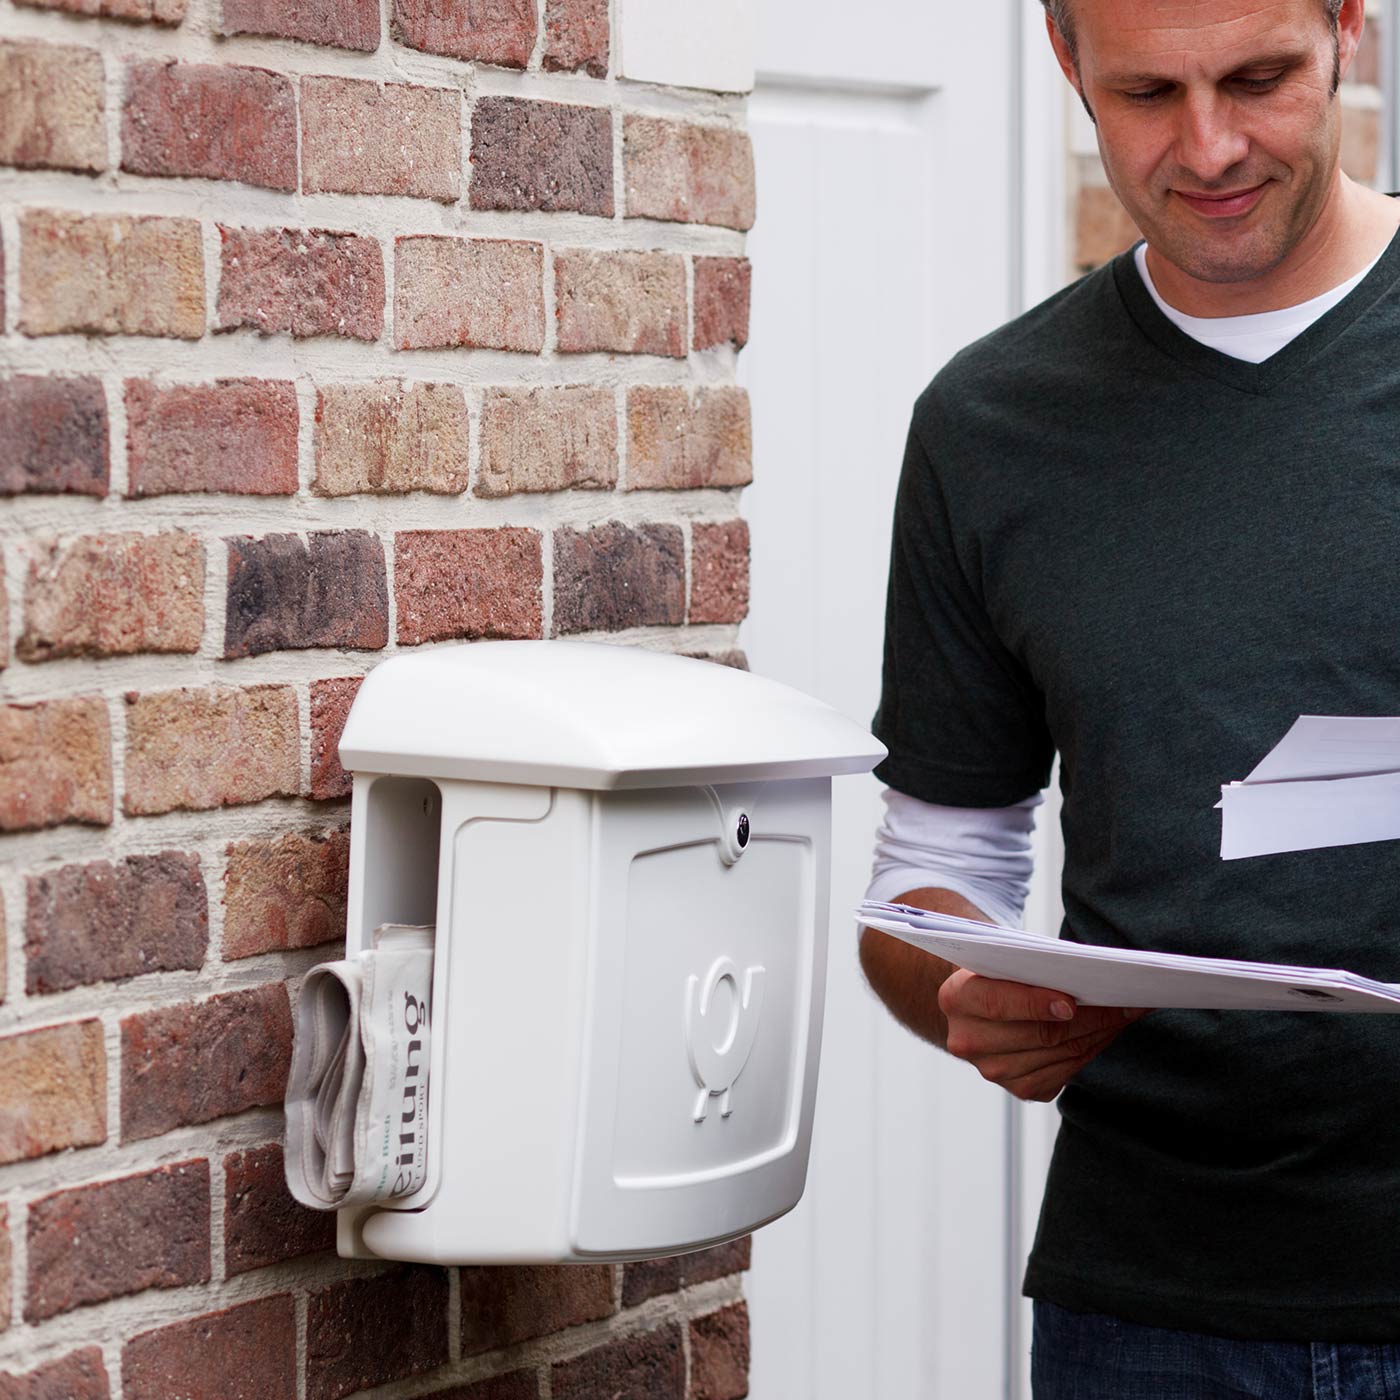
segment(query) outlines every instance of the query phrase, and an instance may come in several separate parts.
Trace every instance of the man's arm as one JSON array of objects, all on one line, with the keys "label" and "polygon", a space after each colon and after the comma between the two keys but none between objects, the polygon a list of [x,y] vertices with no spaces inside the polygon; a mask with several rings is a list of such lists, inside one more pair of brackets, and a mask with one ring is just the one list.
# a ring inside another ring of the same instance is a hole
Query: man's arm
[{"label": "man's arm", "polygon": [[[1071,997],[1057,991],[980,977],[868,926],[861,933],[859,961],[872,988],[902,1025],[976,1067],[982,1076],[1023,1100],[1050,1101],[1073,1076],[1145,1012],[1135,1009],[1078,1007]],[[962,896],[946,889],[924,888],[905,893],[895,902],[987,922],[986,916]]]}]

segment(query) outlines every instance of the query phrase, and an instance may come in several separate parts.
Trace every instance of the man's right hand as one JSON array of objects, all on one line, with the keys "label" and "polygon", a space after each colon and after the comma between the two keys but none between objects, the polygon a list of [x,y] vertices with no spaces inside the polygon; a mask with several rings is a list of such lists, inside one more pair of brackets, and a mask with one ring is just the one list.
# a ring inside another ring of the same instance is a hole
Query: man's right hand
[{"label": "man's right hand", "polygon": [[946,1050],[973,1065],[983,1077],[1021,1099],[1045,1102],[1054,1098],[1070,1079],[1147,1011],[1135,1009],[1077,1006],[1072,998],[1058,991],[981,977],[964,969],[956,969],[942,982],[937,1002],[947,1024]]}]

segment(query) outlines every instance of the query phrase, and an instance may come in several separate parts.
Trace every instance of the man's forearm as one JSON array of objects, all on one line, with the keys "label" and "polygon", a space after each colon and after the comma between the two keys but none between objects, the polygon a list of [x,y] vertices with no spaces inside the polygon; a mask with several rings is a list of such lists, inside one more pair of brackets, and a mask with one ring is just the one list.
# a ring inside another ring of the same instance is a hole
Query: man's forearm
[{"label": "man's forearm", "polygon": [[[869,984],[899,1022],[918,1035],[940,1046],[946,1046],[948,1024],[938,1005],[938,993],[944,981],[956,970],[954,966],[880,931],[866,927],[861,931],[860,962]],[[962,896],[942,888],[922,888],[900,895],[897,902],[942,913],[988,922],[987,915]]]}]

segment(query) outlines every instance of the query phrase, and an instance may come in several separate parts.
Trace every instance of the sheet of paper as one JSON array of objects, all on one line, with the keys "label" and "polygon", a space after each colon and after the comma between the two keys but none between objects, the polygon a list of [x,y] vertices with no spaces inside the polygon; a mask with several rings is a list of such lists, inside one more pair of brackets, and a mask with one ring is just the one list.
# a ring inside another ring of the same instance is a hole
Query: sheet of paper
[{"label": "sheet of paper", "polygon": [[1223,786],[1219,808],[1222,813],[1221,857],[1226,860],[1400,838],[1400,717],[1301,716],[1245,779]]},{"label": "sheet of paper", "polygon": [[900,906],[867,902],[858,909],[859,921],[980,975],[1063,991],[1083,1005],[1230,1010],[1338,1011],[1400,1014],[1400,986],[1375,982],[1350,972],[1098,947]]}]

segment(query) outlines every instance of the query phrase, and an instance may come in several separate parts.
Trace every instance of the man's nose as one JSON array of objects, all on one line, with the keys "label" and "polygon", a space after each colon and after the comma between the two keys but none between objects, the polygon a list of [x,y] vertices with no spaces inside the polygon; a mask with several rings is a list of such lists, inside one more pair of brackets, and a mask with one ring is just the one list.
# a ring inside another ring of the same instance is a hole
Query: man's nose
[{"label": "man's nose", "polygon": [[1190,92],[1180,109],[1180,121],[1177,136],[1177,159],[1182,168],[1204,184],[1212,184],[1224,178],[1231,168],[1243,161],[1249,150],[1249,138],[1237,128],[1234,104],[1213,89],[1200,92]]}]

